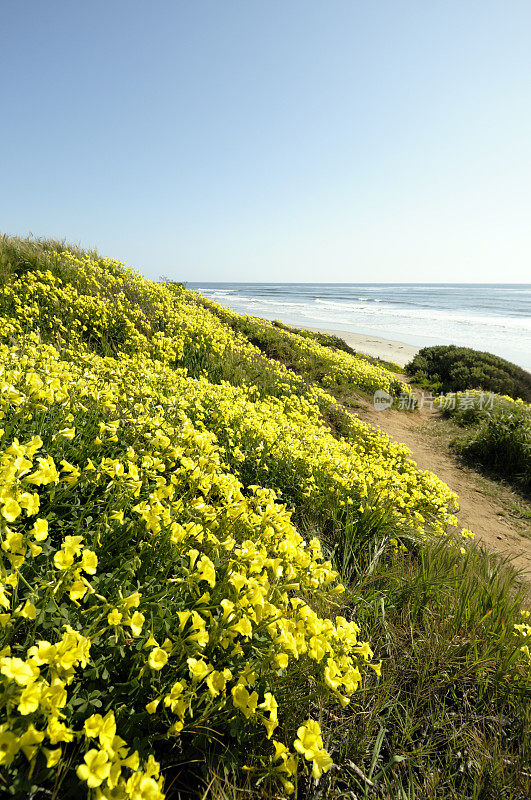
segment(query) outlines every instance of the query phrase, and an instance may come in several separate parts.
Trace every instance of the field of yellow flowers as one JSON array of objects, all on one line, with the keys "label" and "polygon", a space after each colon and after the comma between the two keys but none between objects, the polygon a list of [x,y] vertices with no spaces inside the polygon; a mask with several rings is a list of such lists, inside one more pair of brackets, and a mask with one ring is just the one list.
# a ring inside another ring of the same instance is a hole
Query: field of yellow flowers
[{"label": "field of yellow flowers", "polygon": [[[344,413],[340,434],[324,423],[322,409],[337,406],[331,395],[265,355],[178,284],[150,282],[117,261],[49,245],[26,246],[5,240],[0,307],[0,792],[8,796],[152,800],[174,796],[166,778],[176,766],[194,760],[226,761],[266,797],[283,797],[315,784],[333,772],[323,708],[346,709],[364,685],[377,685],[381,669],[380,648],[346,602],[333,543],[345,529],[368,549],[371,520],[381,511],[392,534],[380,545],[391,560],[406,544],[456,526],[457,497],[431,473],[416,470],[407,449]],[[364,392],[393,388],[394,375],[383,368],[344,353],[330,356],[331,383],[336,368]],[[318,346],[299,336],[302,362]],[[305,702],[293,707],[294,687],[304,687]],[[524,621],[521,636],[531,633]]]}]

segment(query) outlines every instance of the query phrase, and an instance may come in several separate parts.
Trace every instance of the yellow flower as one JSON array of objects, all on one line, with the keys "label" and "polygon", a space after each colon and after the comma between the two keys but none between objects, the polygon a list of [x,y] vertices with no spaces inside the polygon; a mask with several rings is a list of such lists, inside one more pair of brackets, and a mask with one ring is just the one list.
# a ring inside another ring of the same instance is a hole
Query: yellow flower
[{"label": "yellow flower", "polygon": [[22,509],[17,501],[11,498],[7,500],[2,509],[2,514],[8,522],[14,522],[20,514]]},{"label": "yellow flower", "polygon": [[5,609],[10,609],[9,590],[8,590],[7,594],[5,588],[0,585],[0,606],[4,608]]},{"label": "yellow flower", "polygon": [[333,765],[333,760],[324,748],[313,755],[312,760],[313,761],[312,768],[312,775],[315,780],[320,779],[323,773],[326,773]]},{"label": "yellow flower", "polygon": [[186,687],[185,681],[179,681],[174,683],[169,693],[164,698],[164,705],[171,708],[172,712],[177,713],[184,717],[185,707],[185,703],[181,697]]},{"label": "yellow flower", "polygon": [[112,626],[119,625],[123,617],[122,613],[117,610],[119,609],[113,608],[111,612],[107,615],[108,624]]},{"label": "yellow flower", "polygon": [[[0,730],[0,765],[9,765],[19,750],[20,746],[18,737],[9,730]],[[1,728],[6,727],[3,724]]]},{"label": "yellow flower", "polygon": [[76,773],[80,779],[86,781],[89,788],[97,788],[109,776],[111,765],[109,761],[107,753],[96,749],[92,749],[87,752],[84,757],[85,764],[78,765]]},{"label": "yellow flower", "polygon": [[136,591],[124,599],[124,605],[127,610],[133,607],[137,608],[139,606],[141,597],[142,596],[140,592]]},{"label": "yellow flower", "polygon": [[273,761],[276,761],[280,759],[284,760],[286,758],[290,756],[289,750],[283,743],[273,740],[274,751]]},{"label": "yellow flower", "polygon": [[155,713],[160,702],[161,697],[146,704],[145,707],[149,714],[151,714],[151,715]]},{"label": "yellow flower", "polygon": [[42,692],[42,685],[39,683],[33,683],[26,687],[22,692],[19,700],[18,709],[21,715],[27,715],[36,711],[39,706],[39,704]]},{"label": "yellow flower", "polygon": [[32,542],[28,542],[28,545],[33,556],[34,557],[39,556],[42,551],[42,547],[39,546]]},{"label": "yellow flower", "polygon": [[61,747],[51,750],[52,749],[43,748],[43,752],[46,757],[46,766],[49,768],[56,766],[60,759],[62,754]]},{"label": "yellow flower", "polygon": [[60,742],[64,742],[67,743],[73,741],[74,737],[73,732],[63,723],[56,717],[52,717],[48,719],[46,731],[51,744],[56,744]]},{"label": "yellow flower", "polygon": [[156,781],[152,777],[147,777],[136,771],[128,780],[126,786],[127,796],[133,800],[163,800],[164,795]]},{"label": "yellow flower", "polygon": [[36,608],[34,604],[27,600],[19,614],[23,617],[27,619],[34,620],[36,617]]},{"label": "yellow flower", "polygon": [[38,746],[44,738],[44,732],[36,730],[33,724],[30,724],[25,732],[19,739],[19,745],[28,760],[31,761],[37,753]]},{"label": "yellow flower", "polygon": [[368,666],[372,668],[376,673],[379,678],[381,675],[382,661],[380,660],[381,661],[375,664],[373,663],[369,663]]},{"label": "yellow flower", "polygon": [[239,683],[232,688],[231,692],[233,699],[233,705],[241,711],[247,719],[255,713],[259,696],[255,690],[250,694],[246,688],[246,687]]},{"label": "yellow flower", "polygon": [[134,637],[140,636],[145,619],[145,615],[138,611],[135,611],[132,616],[130,622],[128,623],[130,626]]},{"label": "yellow flower", "polygon": [[289,663],[289,659],[288,654],[281,652],[283,653],[278,653],[275,657],[275,661],[280,668],[284,670],[287,669],[288,663]]},{"label": "yellow flower", "polygon": [[27,663],[20,658],[16,657],[4,657],[0,659],[0,672],[9,679],[14,681],[21,686],[27,686],[35,681],[39,674],[38,668]]},{"label": "yellow flower", "polygon": [[373,657],[373,652],[367,642],[363,642],[358,645],[354,648],[354,652],[358,653],[366,661]]},{"label": "yellow flower", "polygon": [[188,658],[187,661],[191,677],[196,681],[202,680],[209,674],[212,669],[212,667],[202,660],[193,658]]},{"label": "yellow flower", "polygon": [[81,568],[88,574],[92,575],[96,574],[96,570],[98,562],[98,558],[94,552],[88,549],[84,549],[81,562]]},{"label": "yellow flower", "polygon": [[148,659],[148,663],[152,670],[160,670],[164,667],[168,660],[168,655],[166,651],[159,647],[152,649],[149,655]]},{"label": "yellow flower", "polygon": [[122,760],[121,766],[125,766],[134,771],[137,771],[139,766],[140,760],[139,756],[138,751],[136,751],[130,755]]},{"label": "yellow flower", "polygon": [[86,593],[88,589],[87,585],[79,578],[71,584],[69,591],[69,595],[72,600],[75,601],[83,598]]},{"label": "yellow flower", "polygon": [[78,554],[81,550],[81,546],[84,537],[81,535],[66,535],[64,541],[63,545],[64,550],[73,554]]},{"label": "yellow flower", "polygon": [[231,626],[231,629],[236,631],[246,638],[251,638],[252,634],[252,626],[249,618],[244,616],[236,623]]},{"label": "yellow flower", "polygon": [[113,745],[115,734],[116,736],[116,724],[114,712],[110,711],[103,717],[98,736],[100,744],[105,750],[111,750]]},{"label": "yellow flower", "polygon": [[264,696],[264,702],[257,707],[265,711],[269,711],[270,714],[269,718],[263,716],[262,724],[265,726],[268,740],[278,725],[278,718],[277,713],[278,705],[274,696],[270,692],[266,692]]},{"label": "yellow flower", "polygon": [[25,510],[28,517],[37,514],[39,510],[40,503],[40,499],[38,493],[31,493],[25,492],[18,497],[19,506]]},{"label": "yellow flower", "polygon": [[75,427],[71,428],[66,428],[59,431],[57,435],[65,438],[71,441],[75,436],[75,431],[76,431]]},{"label": "yellow flower", "polygon": [[52,683],[50,687],[42,692],[47,704],[55,710],[62,708],[66,705],[67,701],[66,683],[57,677],[52,679]]},{"label": "yellow flower", "polygon": [[212,562],[208,556],[203,555],[197,563],[196,570],[202,580],[207,581],[212,588],[215,586],[216,580],[216,574],[213,562]]},{"label": "yellow flower", "polygon": [[226,668],[222,671],[213,670],[208,676],[206,682],[209,690],[212,696],[216,696],[225,689],[227,680],[231,680],[232,674],[229,669]]},{"label": "yellow flower", "polygon": [[158,647],[159,645],[158,641],[154,638],[153,632],[150,632],[150,634],[143,646],[145,648],[154,647],[154,646]]},{"label": "yellow flower", "polygon": [[[15,559],[12,559],[12,563],[17,566],[23,562],[26,548],[22,534],[20,532],[16,532],[6,529],[5,540],[2,544],[2,549],[6,551],[10,551],[15,554],[22,556],[21,561],[15,564]],[[11,580],[18,580],[18,576],[14,573],[10,576]],[[9,583],[9,579],[6,579],[6,583]]]},{"label": "yellow flower", "polygon": [[283,744],[275,740],[273,740],[274,751],[273,762],[280,760],[282,764],[275,766],[276,770],[281,773],[281,779],[285,789],[290,793],[293,791],[293,784],[282,777],[282,773],[289,776],[294,775],[297,770],[297,761],[296,759]]},{"label": "yellow flower", "polygon": [[87,737],[93,738],[97,737],[99,733],[102,728],[103,723],[103,719],[102,715],[98,714],[94,714],[87,718],[84,723],[84,730]]},{"label": "yellow flower", "polygon": [[297,729],[297,738],[294,742],[294,748],[308,760],[312,760],[314,756],[323,746],[319,723],[310,719],[302,726]]},{"label": "yellow flower", "polygon": [[54,660],[57,650],[57,646],[43,640],[39,640],[36,645],[29,648],[28,652],[28,656],[31,657],[32,661],[39,666],[43,664],[50,664]]},{"label": "yellow flower", "polygon": [[46,485],[53,482],[57,483],[59,479],[59,474],[56,469],[55,464],[52,458],[45,459],[39,458],[38,460],[39,464],[39,468],[33,473],[24,479],[28,482],[37,485]]},{"label": "yellow flower", "polygon": [[73,552],[62,549],[55,553],[53,561],[56,568],[62,570],[66,570],[71,567],[74,561],[74,557]]}]

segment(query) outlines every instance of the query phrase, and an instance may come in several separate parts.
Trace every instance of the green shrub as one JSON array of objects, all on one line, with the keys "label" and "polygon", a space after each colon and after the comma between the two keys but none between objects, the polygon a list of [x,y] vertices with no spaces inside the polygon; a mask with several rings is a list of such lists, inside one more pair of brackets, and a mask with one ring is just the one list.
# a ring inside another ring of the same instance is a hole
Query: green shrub
[{"label": "green shrub", "polygon": [[475,466],[485,469],[494,476],[501,477],[525,493],[531,491],[531,407],[520,399],[514,400],[509,397],[472,391],[437,398],[436,405],[440,407],[442,415],[467,430],[456,437],[452,444],[453,449]]},{"label": "green shrub", "polygon": [[520,399],[514,400],[510,397],[476,391],[468,391],[463,393],[452,393],[441,398],[437,398],[435,403],[440,409],[443,417],[450,418],[459,425],[465,427],[477,426],[482,420],[501,414],[531,414],[531,407]]},{"label": "green shrub", "polygon": [[441,345],[437,346],[422,348],[406,367],[406,373],[421,385],[436,391],[451,392],[472,389],[479,389],[531,401],[531,374],[520,367],[490,353],[452,345]]},{"label": "green shrub", "polygon": [[466,458],[514,484],[528,494],[531,494],[531,419],[528,412],[523,409],[509,413],[504,412],[485,417],[472,435],[458,438],[454,443],[454,448]]}]

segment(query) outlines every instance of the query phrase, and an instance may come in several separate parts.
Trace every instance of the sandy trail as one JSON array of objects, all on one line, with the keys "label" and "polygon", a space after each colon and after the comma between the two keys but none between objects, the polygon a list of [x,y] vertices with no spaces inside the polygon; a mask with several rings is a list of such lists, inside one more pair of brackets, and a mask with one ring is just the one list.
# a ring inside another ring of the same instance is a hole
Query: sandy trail
[{"label": "sandy trail", "polygon": [[395,441],[405,444],[412,452],[412,457],[420,469],[427,469],[434,473],[459,495],[460,507],[457,517],[459,526],[471,529],[476,535],[476,540],[491,550],[511,556],[514,566],[526,574],[527,579],[531,581],[531,538],[522,535],[510,518],[501,503],[482,492],[478,474],[473,470],[459,464],[456,458],[442,446],[438,449],[437,440],[421,428],[431,421],[440,418],[439,412],[425,408],[409,413],[394,410],[376,411],[372,403],[362,398],[355,398],[360,405],[350,411],[364,421],[378,427]]}]

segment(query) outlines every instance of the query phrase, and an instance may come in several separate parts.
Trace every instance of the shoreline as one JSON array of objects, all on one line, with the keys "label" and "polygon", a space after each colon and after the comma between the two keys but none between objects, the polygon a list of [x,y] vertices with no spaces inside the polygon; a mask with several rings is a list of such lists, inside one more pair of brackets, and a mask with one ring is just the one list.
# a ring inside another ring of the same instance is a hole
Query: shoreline
[{"label": "shoreline", "polygon": [[342,339],[351,347],[355,350],[370,356],[379,358],[388,361],[393,361],[403,367],[417,354],[421,347],[407,344],[399,341],[342,330],[312,327],[299,325],[298,327],[310,331],[317,331],[325,334],[337,336]]}]

